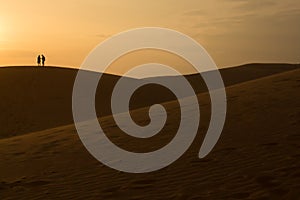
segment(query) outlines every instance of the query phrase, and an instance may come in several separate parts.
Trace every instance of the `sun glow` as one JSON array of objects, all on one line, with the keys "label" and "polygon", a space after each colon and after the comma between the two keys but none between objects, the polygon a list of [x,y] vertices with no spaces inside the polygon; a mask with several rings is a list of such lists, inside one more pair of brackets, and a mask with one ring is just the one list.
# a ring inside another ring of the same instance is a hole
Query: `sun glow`
[{"label": "sun glow", "polygon": [[[6,40],[5,35],[6,31],[7,33],[6,26],[3,19],[1,17],[0,20],[0,43],[2,43]],[[0,45],[3,47],[3,44]]]},{"label": "sun glow", "polygon": [[4,26],[1,19],[0,20],[0,41],[1,41],[3,36],[2,31],[3,33]]}]

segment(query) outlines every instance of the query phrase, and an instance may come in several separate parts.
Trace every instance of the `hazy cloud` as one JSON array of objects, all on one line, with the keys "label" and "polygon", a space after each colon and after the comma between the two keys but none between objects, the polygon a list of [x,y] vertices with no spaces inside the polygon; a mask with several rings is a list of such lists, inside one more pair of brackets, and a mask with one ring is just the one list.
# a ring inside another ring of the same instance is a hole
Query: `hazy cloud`
[{"label": "hazy cloud", "polygon": [[206,43],[215,57],[220,58],[219,62],[225,64],[234,61],[240,63],[251,61],[269,60],[272,61],[284,62],[290,60],[296,60],[300,61],[298,55],[300,51],[300,26],[298,25],[300,20],[300,1],[294,0],[278,1],[280,0],[211,0],[210,3],[215,6],[209,13],[205,14],[200,10],[187,11],[182,14],[183,22],[189,25],[191,29],[191,36]]},{"label": "hazy cloud", "polygon": [[231,0],[236,4],[235,8],[242,11],[248,10],[253,11],[253,10],[262,9],[268,7],[272,7],[278,4],[278,1],[274,0],[233,0],[235,1]]},{"label": "hazy cloud", "polygon": [[182,14],[185,16],[197,16],[205,14],[207,14],[207,12],[203,10],[197,9],[193,10],[187,11]]}]

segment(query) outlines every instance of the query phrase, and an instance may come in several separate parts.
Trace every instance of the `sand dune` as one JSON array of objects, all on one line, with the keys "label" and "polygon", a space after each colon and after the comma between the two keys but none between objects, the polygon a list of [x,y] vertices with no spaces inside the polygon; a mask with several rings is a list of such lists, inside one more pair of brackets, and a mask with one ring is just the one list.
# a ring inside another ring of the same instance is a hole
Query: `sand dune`
[{"label": "sand dune", "polygon": [[[180,159],[164,169],[148,174],[127,174],[110,169],[97,161],[89,154],[80,141],[73,125],[68,125],[18,136],[10,137],[11,129],[4,129],[4,138],[0,140],[0,193],[1,199],[177,199],[297,199],[300,195],[300,147],[299,143],[300,117],[300,69],[290,71],[296,66],[283,66],[279,67],[250,65],[239,68],[226,69],[222,71],[228,97],[228,114],[223,133],[214,150],[205,158],[201,160],[197,157],[200,145],[208,125],[210,104],[208,93],[202,93],[198,95],[201,105],[201,121],[198,135],[191,147]],[[23,97],[28,95],[28,90],[16,95],[13,99],[19,102],[11,102],[11,106],[24,115],[20,117],[14,113],[10,117],[20,120],[19,127],[31,113],[20,112],[26,106],[33,108],[32,101],[41,103],[34,109],[43,108],[49,104],[48,108],[41,113],[35,112],[33,117],[46,116],[44,125],[39,126],[29,125],[23,129],[16,128],[14,134],[25,133],[26,131],[58,125],[61,119],[67,119],[62,123],[68,123],[69,108],[65,108],[69,96],[59,99],[60,95],[71,88],[71,84],[76,72],[72,70],[65,70],[61,76],[57,76],[59,69],[42,69],[34,72],[32,68],[20,68],[16,69],[4,69],[7,74],[11,70],[19,70],[23,73],[16,73],[5,76],[12,90],[16,92],[22,92],[21,86],[30,84],[23,79],[30,73],[33,87],[30,91],[39,91],[27,102],[23,103]],[[170,123],[163,132],[169,134],[160,134],[148,140],[129,140],[126,136],[122,135],[114,124],[111,117],[107,116],[99,120],[109,131],[108,136],[116,143],[126,149],[137,151],[153,150],[162,146],[172,139],[172,135],[176,130],[174,123]],[[168,111],[173,113],[170,117],[170,122],[178,121],[178,105],[176,101],[163,103]],[[132,112],[134,118],[142,124],[148,107],[137,109]],[[17,74],[22,81],[22,85],[17,85],[12,78]],[[13,113],[8,111],[9,106],[4,107],[2,99],[1,110],[8,109],[3,113]],[[59,82],[69,80],[64,86],[59,87]],[[59,117],[57,121],[48,120],[55,116]],[[14,121],[9,119],[4,124],[10,124]],[[50,99],[53,104],[42,100]],[[44,81],[45,75],[46,71],[48,80]],[[40,88],[45,88],[50,89],[46,92]],[[40,86],[33,82],[40,81]],[[3,91],[3,80],[0,89]],[[51,109],[56,112],[51,115]],[[35,73],[40,73],[39,77]],[[49,79],[54,82],[49,83]]]},{"label": "sand dune", "polygon": [[[2,67],[0,70],[0,91],[1,95],[0,108],[1,113],[0,118],[0,123],[6,125],[1,127],[1,131],[0,138],[2,138],[43,130],[73,123],[71,105],[73,84],[78,70],[53,67],[42,68],[32,67]],[[299,65],[279,64],[251,64],[242,66],[225,69],[220,70],[226,86],[228,86],[282,72],[299,68]],[[164,88],[153,85],[148,85],[134,94],[132,101],[131,108],[134,109],[143,107],[157,103],[169,101],[175,98],[174,95]],[[101,83],[102,89],[101,94],[97,92],[96,99],[96,108],[98,116],[106,116],[111,114],[109,106],[111,92],[115,84],[120,77],[114,75],[104,74]],[[198,74],[186,76],[196,92],[197,93],[205,92],[207,88]],[[177,77],[163,77],[175,82]],[[128,81],[143,81],[134,79],[128,78]]]}]

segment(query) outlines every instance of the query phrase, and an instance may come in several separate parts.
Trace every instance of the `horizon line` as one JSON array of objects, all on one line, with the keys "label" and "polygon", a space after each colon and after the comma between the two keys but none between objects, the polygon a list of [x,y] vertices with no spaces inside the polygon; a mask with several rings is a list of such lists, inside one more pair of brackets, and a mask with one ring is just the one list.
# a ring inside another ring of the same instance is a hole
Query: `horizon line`
[{"label": "horizon line", "polygon": [[[107,72],[101,72],[84,69],[80,69],[80,67],[57,65],[47,65],[43,66],[31,65],[27,64],[29,65],[10,65],[0,66],[0,70],[2,68],[20,68],[24,67],[45,68],[54,68],[72,70],[83,70],[91,72],[100,73],[109,75],[120,76],[124,76],[121,74],[119,74]],[[273,62],[275,63],[269,62],[248,62],[250,63],[245,63],[233,66],[229,66],[218,68],[218,70],[222,70],[240,67],[251,65],[297,65],[295,66],[299,65],[300,68],[300,63],[285,63],[277,62],[279,63]],[[184,74],[181,75],[188,76],[195,75],[201,73],[186,73]],[[177,75],[163,75],[155,77],[162,77],[166,76],[173,77],[179,76]],[[125,77],[139,79],[145,79],[143,78],[139,78],[132,76],[127,76]],[[203,71],[204,73],[207,72],[212,71],[210,70],[208,71]],[[150,77],[145,77],[148,78],[152,78]]]}]

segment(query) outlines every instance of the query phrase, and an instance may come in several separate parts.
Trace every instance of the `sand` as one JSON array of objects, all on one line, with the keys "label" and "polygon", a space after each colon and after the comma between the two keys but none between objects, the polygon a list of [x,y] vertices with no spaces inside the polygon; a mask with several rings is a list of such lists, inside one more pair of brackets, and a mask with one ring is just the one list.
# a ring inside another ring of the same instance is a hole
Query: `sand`
[{"label": "sand", "polygon": [[[1,127],[1,131],[0,138],[14,136],[43,130],[73,123],[72,112],[72,90],[77,71],[76,69],[70,69],[55,67],[40,68],[33,66],[28,66],[24,67],[0,67],[0,91],[1,95],[0,108],[0,123],[6,125]],[[220,70],[226,86],[228,86],[282,72],[299,68],[299,65],[279,64],[249,64],[242,66],[224,69]],[[153,103],[169,101],[175,99],[166,89],[151,86],[145,88],[135,93],[136,99],[133,96],[132,109],[144,107]],[[110,102],[110,94],[115,84],[120,77],[114,75],[104,74],[101,82],[104,86],[101,92],[96,94],[96,109],[99,117],[111,114],[109,107],[107,106]],[[197,93],[205,92],[206,88],[200,76],[198,74],[186,76]],[[163,77],[175,82],[177,77]],[[128,81],[141,81],[134,79],[128,78]]]},{"label": "sand", "polygon": [[[7,199],[297,199],[300,195],[300,139],[299,135],[300,125],[300,70],[298,65],[258,65],[254,64],[227,69],[222,71],[228,97],[228,109],[226,123],[221,137],[213,151],[205,159],[199,159],[197,155],[208,125],[210,105],[209,97],[205,90],[198,95],[201,108],[201,120],[198,135],[192,145],[182,157],[166,168],[147,174],[129,174],[110,169],[93,158],[82,145],[70,118],[69,97],[76,71],[58,68],[37,69],[32,67],[26,68],[10,68],[0,69],[2,99],[1,106],[0,172],[0,199]],[[169,123],[162,133],[150,139],[141,140],[129,138],[120,132],[109,115],[103,111],[103,117],[99,119],[111,140],[125,149],[140,152],[153,150],[161,147],[171,140],[176,131],[178,116],[178,101],[168,101],[163,104],[170,114]],[[142,106],[152,102],[145,99],[131,112],[135,120],[142,124],[148,122],[145,114],[149,108]],[[111,79],[118,80],[116,76],[108,75]]]}]

